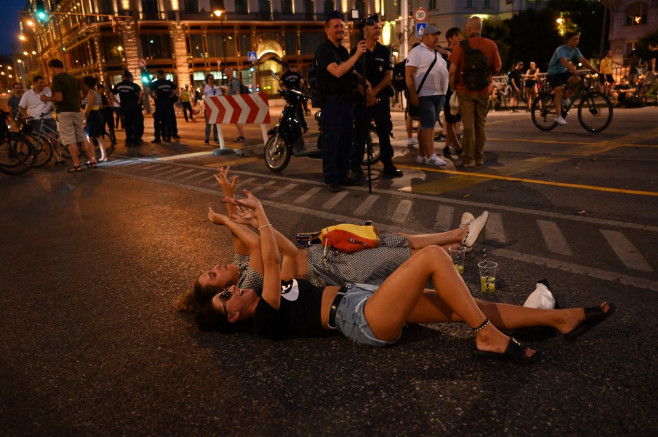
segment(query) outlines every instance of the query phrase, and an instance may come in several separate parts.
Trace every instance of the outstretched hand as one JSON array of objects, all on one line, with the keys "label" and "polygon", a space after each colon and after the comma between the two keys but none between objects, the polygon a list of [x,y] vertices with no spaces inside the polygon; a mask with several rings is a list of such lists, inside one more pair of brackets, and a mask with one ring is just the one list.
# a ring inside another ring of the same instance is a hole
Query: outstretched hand
[{"label": "outstretched hand", "polygon": [[234,176],[232,180],[229,182],[228,175],[231,166],[227,166],[223,167],[218,167],[218,174],[214,175],[222,190],[224,196],[229,197],[235,197],[235,190],[237,186],[238,176]]},{"label": "outstretched hand", "polygon": [[257,229],[258,225],[257,219],[253,210],[249,209],[235,209],[235,211],[230,214],[230,218],[233,222],[253,227]]},{"label": "outstretched hand", "polygon": [[225,202],[231,205],[238,206],[242,206],[250,209],[255,211],[262,207],[260,200],[254,196],[246,189],[243,190],[247,198],[238,199],[231,197],[226,197]]},{"label": "outstretched hand", "polygon": [[225,225],[230,220],[227,216],[223,214],[217,213],[211,208],[213,207],[209,207],[208,210],[208,218],[212,223],[221,225]]}]

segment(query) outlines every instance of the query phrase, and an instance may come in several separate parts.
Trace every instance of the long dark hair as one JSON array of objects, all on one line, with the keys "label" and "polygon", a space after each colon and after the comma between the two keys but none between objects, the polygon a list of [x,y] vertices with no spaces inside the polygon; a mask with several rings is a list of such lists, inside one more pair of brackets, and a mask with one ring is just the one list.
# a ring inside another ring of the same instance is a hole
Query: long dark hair
[{"label": "long dark hair", "polygon": [[222,333],[227,333],[227,334],[247,331],[251,329],[252,325],[252,320],[242,321],[233,323],[228,321],[226,315],[214,307],[210,301],[200,310],[195,314],[195,321],[201,330],[204,331],[216,330]]}]

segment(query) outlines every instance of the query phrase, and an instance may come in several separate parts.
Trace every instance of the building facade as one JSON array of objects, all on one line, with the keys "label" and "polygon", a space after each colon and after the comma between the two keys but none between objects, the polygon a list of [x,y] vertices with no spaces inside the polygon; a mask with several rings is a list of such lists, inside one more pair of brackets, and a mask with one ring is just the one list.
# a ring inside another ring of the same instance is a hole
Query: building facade
[{"label": "building facade", "polygon": [[607,0],[602,2],[607,8],[610,19],[609,32],[609,44],[615,58],[628,57],[635,48],[639,39],[648,33],[658,29],[658,0]]}]

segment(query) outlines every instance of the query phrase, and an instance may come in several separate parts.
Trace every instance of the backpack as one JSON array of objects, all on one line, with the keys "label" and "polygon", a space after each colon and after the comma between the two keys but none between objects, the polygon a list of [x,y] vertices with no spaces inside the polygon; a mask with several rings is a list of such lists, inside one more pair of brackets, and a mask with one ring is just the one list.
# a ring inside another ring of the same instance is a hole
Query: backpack
[{"label": "backpack", "polygon": [[240,83],[240,94],[248,94],[250,93],[250,89],[246,85],[241,82]]},{"label": "backpack", "polygon": [[402,92],[407,90],[406,80],[405,73],[405,69],[406,59],[402,60],[402,61],[395,64],[393,70],[393,76],[391,84],[397,92]]},{"label": "backpack", "polygon": [[459,41],[465,56],[465,64],[462,76],[469,90],[476,91],[481,90],[489,85],[490,81],[490,71],[487,58],[481,50],[471,48],[467,40]]}]

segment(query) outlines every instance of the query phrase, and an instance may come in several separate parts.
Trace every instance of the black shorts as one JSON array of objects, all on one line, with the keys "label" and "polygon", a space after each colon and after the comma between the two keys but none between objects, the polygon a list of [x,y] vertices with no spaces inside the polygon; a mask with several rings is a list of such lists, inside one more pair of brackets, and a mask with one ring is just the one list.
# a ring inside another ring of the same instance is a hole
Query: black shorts
[{"label": "black shorts", "polygon": [[604,84],[606,81],[611,84],[616,82],[615,81],[612,75],[613,74],[599,74],[599,80],[601,84]]},{"label": "black shorts", "polygon": [[554,88],[566,84],[569,78],[575,74],[569,71],[564,72],[555,74],[548,74],[547,77],[550,86]]}]

